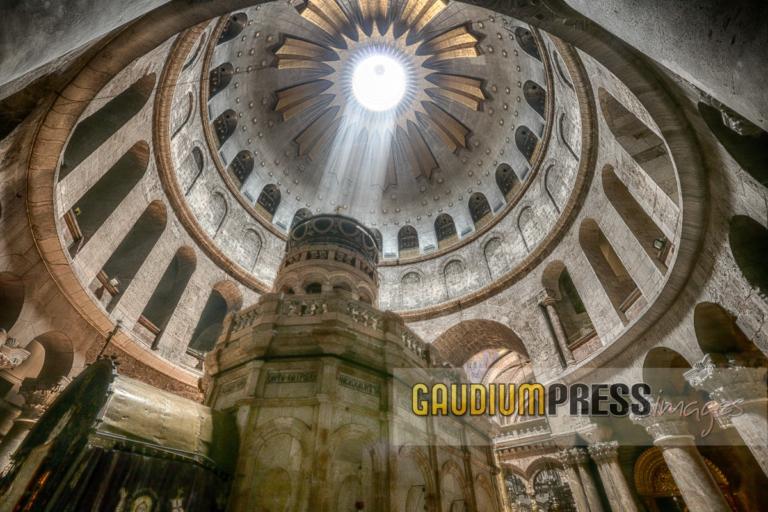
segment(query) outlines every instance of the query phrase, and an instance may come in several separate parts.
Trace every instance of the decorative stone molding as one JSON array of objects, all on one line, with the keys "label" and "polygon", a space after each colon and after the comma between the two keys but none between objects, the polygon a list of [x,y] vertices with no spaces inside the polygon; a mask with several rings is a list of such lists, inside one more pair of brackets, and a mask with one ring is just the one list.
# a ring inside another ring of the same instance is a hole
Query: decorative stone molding
[{"label": "decorative stone molding", "polygon": [[593,460],[598,463],[616,460],[618,456],[619,443],[616,441],[608,441],[604,442],[600,442],[590,445],[587,449]]},{"label": "decorative stone molding", "polygon": [[10,370],[16,368],[26,360],[30,356],[30,352],[17,346],[17,342],[15,338],[8,337],[7,333],[4,329],[0,329],[0,370]]},{"label": "decorative stone molding", "polygon": [[684,376],[691,386],[709,393],[712,399],[718,402],[732,402],[739,401],[744,402],[758,400],[768,400],[768,390],[765,385],[768,368],[760,367],[760,362],[746,355],[738,354],[706,354],[703,359],[693,365],[692,369],[686,372]]},{"label": "decorative stone molding", "polygon": [[689,431],[686,419],[685,417],[673,411],[664,411],[659,408],[656,400],[652,400],[651,414],[644,416],[638,416],[630,413],[630,420],[636,424],[644,428],[653,439],[655,444],[659,446],[669,445],[692,444],[694,440],[694,436]]}]

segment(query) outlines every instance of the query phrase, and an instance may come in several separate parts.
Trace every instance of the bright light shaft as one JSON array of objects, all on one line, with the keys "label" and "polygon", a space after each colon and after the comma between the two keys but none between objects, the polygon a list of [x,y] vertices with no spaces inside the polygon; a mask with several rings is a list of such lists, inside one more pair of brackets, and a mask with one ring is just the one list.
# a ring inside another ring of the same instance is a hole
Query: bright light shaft
[{"label": "bright light shaft", "polygon": [[363,59],[355,66],[352,79],[352,89],[356,100],[365,108],[371,111],[380,112],[387,111],[397,106],[405,94],[407,82],[405,68],[395,59],[385,55],[373,55]]}]

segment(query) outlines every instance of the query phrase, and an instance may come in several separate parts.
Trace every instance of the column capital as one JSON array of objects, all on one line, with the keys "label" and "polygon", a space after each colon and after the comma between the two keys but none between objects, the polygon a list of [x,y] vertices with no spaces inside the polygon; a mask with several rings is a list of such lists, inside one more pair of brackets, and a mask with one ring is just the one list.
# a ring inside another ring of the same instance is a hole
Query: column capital
[{"label": "column capital", "polygon": [[664,402],[659,406],[657,400],[651,400],[652,404],[651,413],[645,416],[638,416],[630,414],[630,420],[634,423],[644,428],[653,439],[654,444],[662,448],[667,445],[672,445],[691,444],[695,438],[689,431],[687,422],[685,417],[675,411],[665,410],[664,406]]},{"label": "column capital", "polygon": [[572,454],[570,449],[564,449],[557,452],[556,456],[563,466],[568,467],[575,467],[578,463],[574,454]]},{"label": "column capital", "polygon": [[619,444],[617,441],[606,441],[602,442],[598,442],[593,444],[588,447],[588,451],[590,455],[595,462],[600,463],[615,460],[617,461]]},{"label": "column capital", "polygon": [[686,372],[684,376],[691,386],[709,393],[712,399],[718,402],[733,402],[738,400],[744,402],[768,399],[765,383],[766,376],[768,369],[761,365],[762,361],[747,354],[706,354],[702,359],[694,364],[692,369]]}]

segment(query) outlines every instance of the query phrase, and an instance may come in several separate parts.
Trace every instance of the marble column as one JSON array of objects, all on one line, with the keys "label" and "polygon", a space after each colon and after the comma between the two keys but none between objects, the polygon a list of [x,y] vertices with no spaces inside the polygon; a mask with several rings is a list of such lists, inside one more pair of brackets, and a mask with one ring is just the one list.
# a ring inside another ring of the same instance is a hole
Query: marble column
[{"label": "marble column", "polygon": [[597,484],[588,465],[589,461],[589,456],[587,450],[583,448],[572,448],[568,451],[574,458],[585,495],[591,512],[603,512],[602,502]]},{"label": "marble column", "polygon": [[566,449],[558,452],[558,457],[562,464],[573,496],[577,511],[580,512],[590,512],[589,506],[579,473],[575,456],[571,454],[569,450]]},{"label": "marble column", "polygon": [[546,315],[553,329],[555,340],[563,357],[566,367],[575,363],[575,359],[570,349],[567,345],[567,337],[557,310],[555,307],[556,299],[547,293],[546,293],[540,304],[544,309]]},{"label": "marble column", "polygon": [[738,432],[765,474],[768,475],[768,390],[765,383],[768,370],[761,359],[755,359],[743,354],[707,354],[703,359],[694,365],[692,369],[685,373],[685,378],[694,388],[706,391],[718,406],[718,414],[722,414]]},{"label": "marble column", "polygon": [[609,500],[612,510],[622,510],[626,512],[640,512],[633,495],[619,464],[618,457],[618,452],[619,444],[615,441],[607,441],[592,444],[588,448],[589,453],[596,464]]},{"label": "marble column", "polygon": [[673,412],[660,413],[654,403],[653,412],[647,416],[638,416],[630,415],[631,420],[645,428],[654,440],[654,445],[659,447],[672,476],[689,510],[713,512],[730,512],[730,508],[714,478],[706,466],[704,460],[695,444],[695,437],[689,433],[685,418]]},{"label": "marble column", "polygon": [[63,378],[59,382],[51,383],[39,383],[32,379],[23,383],[20,393],[25,399],[25,404],[20,415],[15,419],[13,425],[0,444],[0,471],[4,470],[11,460],[12,456],[45,411],[69,382],[69,378]]}]

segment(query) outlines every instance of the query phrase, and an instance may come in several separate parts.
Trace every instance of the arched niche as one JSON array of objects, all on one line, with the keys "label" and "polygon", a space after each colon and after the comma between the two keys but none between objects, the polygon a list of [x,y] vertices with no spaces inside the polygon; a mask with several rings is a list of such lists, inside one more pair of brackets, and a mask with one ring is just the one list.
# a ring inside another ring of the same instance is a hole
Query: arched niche
[{"label": "arched niche", "polygon": [[398,233],[398,249],[400,258],[418,254],[419,250],[419,238],[416,230],[413,226],[407,225],[402,227],[401,227]]},{"label": "arched niche", "polygon": [[229,209],[229,204],[224,194],[219,191],[214,191],[211,196],[206,213],[207,213],[203,221],[203,226],[205,230],[211,237],[216,237],[220,231],[227,217]]},{"label": "arched niche", "polygon": [[465,293],[472,287],[471,276],[467,271],[463,262],[457,259],[455,259],[448,262],[443,269],[443,276],[447,297],[451,298],[459,296]]},{"label": "arched niche", "polygon": [[72,242],[70,246],[70,254],[74,256],[92,237],[145,175],[148,167],[150,150],[147,142],[139,141],[130,148],[73,206],[65,218],[66,223],[72,233]]},{"label": "arched niche", "polygon": [[656,222],[649,216],[630,192],[627,187],[619,177],[612,166],[606,165],[602,171],[602,184],[605,195],[611,204],[640,244],[643,249],[659,270],[664,274],[667,269],[666,260],[671,252],[672,244],[663,233]]},{"label": "arched niche", "polygon": [[180,187],[184,192],[185,196],[189,194],[196,183],[202,174],[204,169],[205,159],[202,151],[198,146],[194,146],[190,152],[184,160],[179,170],[179,183]]},{"label": "arched niche", "polygon": [[236,285],[228,281],[223,281],[215,285],[211,291],[187,347],[188,352],[197,357],[201,357],[212,349],[222,332],[225,318],[228,313],[238,310],[242,304],[242,296]]},{"label": "arched niche", "polygon": [[166,268],[151,297],[142,312],[138,323],[146,329],[146,333],[152,344],[152,348],[157,348],[157,343],[160,335],[167,325],[177,306],[194,272],[196,265],[196,256],[192,248],[185,246],[177,250],[173,258]]},{"label": "arched niche", "polygon": [[7,332],[11,330],[19,318],[25,301],[25,287],[22,279],[14,274],[7,272],[0,272],[0,329],[4,329]]},{"label": "arched niche", "polygon": [[228,109],[222,113],[213,121],[213,126],[219,147],[220,147],[232,136],[236,129],[238,124],[238,117],[234,110]]},{"label": "arched niche", "polygon": [[704,302],[696,305],[694,312],[694,327],[697,341],[702,351],[706,354],[743,354],[756,358],[764,364],[768,362],[759,350],[737,325],[734,317],[720,305],[709,302]]},{"label": "arched niche", "polygon": [[516,27],[514,31],[514,36],[519,46],[529,55],[540,61],[542,60],[539,50],[534,37],[531,31],[523,27]]},{"label": "arched niche", "polygon": [[297,225],[297,224],[303,220],[310,218],[312,214],[310,210],[306,208],[301,208],[296,211],[292,220],[291,225],[291,229]]},{"label": "arched niche", "polygon": [[246,14],[241,12],[231,15],[225,24],[217,41],[217,45],[230,41],[237,37],[243,30],[248,22],[248,18]]},{"label": "arched niche", "polygon": [[237,249],[237,261],[242,267],[250,271],[254,270],[259,259],[263,243],[262,238],[256,230],[251,228],[245,229],[242,237],[239,237]]},{"label": "arched niche", "polygon": [[527,127],[522,125],[515,130],[515,143],[517,148],[530,164],[532,161],[539,141],[538,137]]},{"label": "arched niche", "polygon": [[225,89],[230,83],[235,72],[234,66],[230,62],[226,62],[211,70],[209,74],[209,98],[212,98]]},{"label": "arched niche", "polygon": [[494,279],[504,274],[508,269],[508,265],[507,256],[504,250],[502,239],[498,237],[493,237],[486,242],[483,247],[483,253],[490,278]]},{"label": "arched niche", "polygon": [[523,94],[525,99],[529,106],[543,118],[545,117],[547,96],[546,91],[542,86],[531,80],[527,80],[523,85]]},{"label": "arched niche", "polygon": [[594,337],[596,333],[593,323],[580,294],[568,271],[567,267],[560,261],[554,261],[545,268],[542,278],[542,284],[549,296],[555,299],[554,306],[566,336],[568,345],[572,350],[576,349],[585,342]]},{"label": "arched niche", "polygon": [[679,205],[679,196],[674,167],[664,141],[635,115],[613,96],[601,87],[598,91],[599,101],[604,120],[620,146],[629,154],[640,167],[672,201]]},{"label": "arched niche", "polygon": [[403,275],[400,280],[401,291],[400,296],[402,306],[406,308],[411,307],[415,307],[419,305],[421,289],[422,287],[422,277],[418,272],[410,271]]},{"label": "arched niche", "polygon": [[567,481],[559,469],[559,465],[553,463],[536,473],[533,478],[533,486],[537,504],[544,510],[553,510],[576,511],[576,505]]},{"label": "arched niche", "polygon": [[242,150],[237,154],[228,167],[228,173],[235,181],[238,187],[241,188],[245,183],[252,172],[254,167],[254,160],[253,153],[248,150]]},{"label": "arched niche", "polygon": [[545,234],[540,223],[539,217],[534,209],[530,206],[526,206],[520,210],[517,220],[518,231],[526,248],[529,252],[538,244]]},{"label": "arched niche", "polygon": [[738,215],[731,218],[729,229],[729,247],[739,269],[749,284],[760,292],[764,297],[768,297],[768,266],[765,261],[768,256],[768,229],[750,217]]},{"label": "arched niche", "polygon": [[568,184],[563,175],[563,168],[557,165],[551,164],[545,169],[544,182],[545,190],[555,209],[559,214],[566,203],[569,191]]},{"label": "arched niche", "polygon": [[761,129],[725,107],[721,110],[704,103],[698,103],[698,110],[707,125],[718,140],[739,165],[757,181],[768,188],[768,132]]},{"label": "arched niche", "polygon": [[514,170],[507,164],[500,164],[495,171],[495,178],[497,185],[507,201],[510,201],[516,194],[522,185]]},{"label": "arched niche", "polygon": [[164,231],[167,223],[167,213],[165,205],[161,201],[157,200],[150,203],[142,214],[125,236],[99,272],[91,285],[91,289],[101,303],[108,311],[112,310],[135,277]]},{"label": "arched niche", "polygon": [[194,95],[192,91],[188,91],[184,96],[182,100],[183,108],[174,108],[172,114],[172,138],[176,136],[186,125],[192,117],[194,106]]},{"label": "arched niche", "polygon": [[445,213],[442,213],[436,217],[434,224],[435,231],[438,244],[438,247],[444,247],[454,242],[458,239],[458,236],[454,220],[451,216]]},{"label": "arched niche", "polygon": [[155,86],[156,80],[156,75],[152,73],[142,77],[76,126],[68,142],[62,158],[59,174],[59,181],[64,178],[141,110],[147,102]]},{"label": "arched niche", "polygon": [[523,507],[530,507],[531,499],[528,495],[524,479],[522,477],[510,472],[506,472],[504,479],[508,502],[512,507],[516,507],[520,510],[526,510],[528,509]]},{"label": "arched niche", "polygon": [[56,383],[63,377],[68,376],[72,370],[75,358],[72,341],[68,335],[60,331],[50,331],[36,336],[33,341],[37,342],[44,348],[45,354],[45,358],[41,369],[39,373],[36,377],[39,382],[44,383]]},{"label": "arched niche", "polygon": [[486,224],[491,219],[491,207],[485,195],[480,192],[476,192],[469,196],[468,205],[470,216],[476,228],[479,228]]},{"label": "arched niche", "polygon": [[609,241],[599,227],[596,221],[588,218],[582,221],[579,231],[579,243],[598,279],[618,315],[624,322],[628,321],[627,313],[642,295],[640,290]]},{"label": "arched niche", "polygon": [[274,216],[281,202],[281,193],[277,186],[273,184],[267,184],[262,190],[257,200],[257,204],[270,220]]}]

